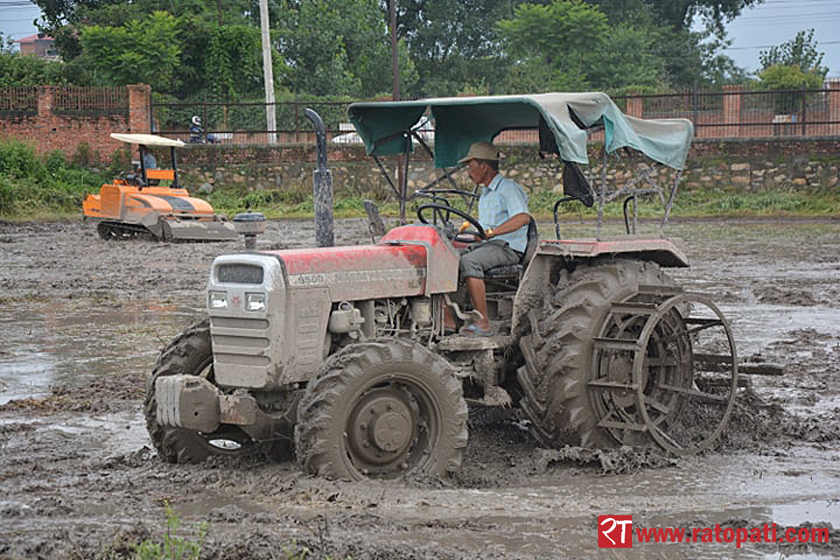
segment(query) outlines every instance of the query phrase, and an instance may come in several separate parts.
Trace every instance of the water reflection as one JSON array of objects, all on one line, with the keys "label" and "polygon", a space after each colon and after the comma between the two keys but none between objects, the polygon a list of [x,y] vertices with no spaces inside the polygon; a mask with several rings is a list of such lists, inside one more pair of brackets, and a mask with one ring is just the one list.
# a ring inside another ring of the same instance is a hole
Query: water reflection
[{"label": "water reflection", "polygon": [[6,304],[0,317],[0,327],[3,333],[4,347],[0,355],[0,404],[19,399],[44,397],[52,385],[80,386],[96,376],[149,370],[160,348],[188,323],[191,316],[197,315],[196,311],[185,305],[147,301],[108,302],[95,311],[88,308],[91,303],[72,300],[60,300],[51,302],[30,302]]}]

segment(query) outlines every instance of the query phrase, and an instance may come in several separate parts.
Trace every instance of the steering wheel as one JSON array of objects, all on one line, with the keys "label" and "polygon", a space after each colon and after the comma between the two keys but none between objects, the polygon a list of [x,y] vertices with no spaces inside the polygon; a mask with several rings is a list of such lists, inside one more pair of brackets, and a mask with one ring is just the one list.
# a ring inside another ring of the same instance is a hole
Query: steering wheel
[{"label": "steering wheel", "polygon": [[[419,206],[417,210],[418,219],[425,224],[430,223],[426,216],[427,213],[431,213],[433,217],[433,224],[436,224],[439,219],[442,222],[443,232],[450,240],[466,243],[470,243],[475,241],[474,237],[477,236],[484,240],[486,233],[478,221],[467,213],[448,205],[435,203],[427,203]],[[451,214],[461,217],[474,228],[462,231],[450,221]]]}]

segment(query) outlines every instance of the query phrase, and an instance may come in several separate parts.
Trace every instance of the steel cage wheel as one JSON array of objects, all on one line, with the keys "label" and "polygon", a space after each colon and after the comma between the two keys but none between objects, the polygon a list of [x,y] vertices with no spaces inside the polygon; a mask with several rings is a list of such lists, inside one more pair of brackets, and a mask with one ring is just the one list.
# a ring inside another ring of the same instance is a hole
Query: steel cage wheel
[{"label": "steel cage wheel", "polygon": [[599,362],[599,352],[632,352],[643,324],[636,321],[623,321],[616,327],[619,340],[607,340],[613,315],[628,307],[627,313],[633,314],[638,306],[649,307],[658,293],[676,293],[680,288],[654,263],[623,259],[584,264],[571,271],[563,270],[542,306],[531,310],[525,334],[518,342],[526,363],[516,371],[524,395],[520,403],[526,416],[532,422],[531,431],[542,445],[557,448],[567,445],[608,448],[636,442],[616,437],[617,424],[626,432],[626,423],[608,417],[609,407],[604,403],[617,394],[622,400],[621,409],[635,406],[631,389],[632,357],[621,357],[623,364],[609,364],[621,371],[622,379],[615,380],[601,374],[602,368],[610,370]]},{"label": "steel cage wheel", "polygon": [[[672,308],[657,314],[662,295],[650,293],[639,293],[629,300],[613,303],[593,344],[593,369],[589,384],[592,390],[590,396],[601,427],[616,442],[623,445],[647,445],[651,440],[646,433],[650,426],[642,418],[641,407],[651,408],[651,425],[666,422],[679,415],[683,404],[679,394],[665,394],[658,388],[663,383],[675,386],[690,385],[692,372],[691,344],[678,309]],[[653,316],[658,316],[646,340],[641,339]]]},{"label": "steel cage wheel", "polygon": [[[716,442],[725,428],[733,407],[738,384],[738,371],[736,347],[729,322],[715,304],[708,297],[697,294],[682,294],[670,298],[657,307],[657,312],[646,322],[639,339],[640,348],[644,348],[648,345],[661,321],[679,308],[691,310],[685,321],[690,328],[686,332],[691,334],[712,333],[712,329],[722,329],[722,341],[720,332],[716,333],[716,346],[723,347],[723,355],[726,366],[723,377],[719,377],[718,391],[706,390],[697,384],[701,382],[694,373],[687,383],[680,385],[659,384],[658,390],[682,397],[681,414],[667,422],[658,421],[657,415],[651,412],[657,408],[650,396],[645,394],[642,379],[645,369],[645,354],[637,351],[633,367],[633,382],[637,385],[636,404],[649,434],[660,447],[674,454],[681,455],[694,454],[709,448]],[[708,423],[712,425],[708,433],[700,432],[701,426]],[[721,416],[717,419],[707,417],[716,408]],[[706,417],[698,418],[704,411]],[[706,309],[705,313],[698,306]]]}]

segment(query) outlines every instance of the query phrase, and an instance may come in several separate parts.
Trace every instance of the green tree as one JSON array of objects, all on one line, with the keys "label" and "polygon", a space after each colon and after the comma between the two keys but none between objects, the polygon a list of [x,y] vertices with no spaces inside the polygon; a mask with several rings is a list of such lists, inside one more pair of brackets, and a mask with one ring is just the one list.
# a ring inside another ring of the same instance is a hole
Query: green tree
[{"label": "green tree", "polygon": [[511,18],[515,8],[522,0],[463,0],[455,2],[450,0],[399,0],[397,20],[399,36],[404,39],[418,76],[417,86],[408,93],[415,95],[451,95],[466,91],[483,91],[492,93],[498,90],[498,83],[506,73],[496,24],[500,19]]},{"label": "green tree", "polygon": [[131,20],[119,27],[108,27],[95,25],[83,27],[81,36],[82,54],[86,63],[91,65],[96,71],[98,83],[112,85],[124,85],[134,83],[146,83],[158,90],[165,90],[172,85],[172,78],[179,61],[180,47],[176,39],[177,33],[177,19],[170,14],[160,11],[156,11],[141,20]]},{"label": "green tree", "polygon": [[14,45],[13,39],[7,38],[0,31],[0,84],[7,86],[31,86],[47,84],[54,85],[59,85],[67,82],[63,66],[58,62],[45,60],[38,57],[20,55]]},{"label": "green tree", "polygon": [[[746,72],[735,65],[734,61],[722,52],[729,42],[726,37],[725,25],[745,9],[763,2],[763,0],[588,0],[590,4],[598,5],[608,17],[611,26],[627,25],[647,38],[654,38],[650,54],[659,60],[662,70],[660,85],[678,89],[746,81]],[[614,55],[631,53],[630,61],[645,54],[642,50],[615,50]],[[697,21],[705,22],[705,28],[697,30]]]},{"label": "green tree", "polygon": [[812,74],[824,79],[828,72],[828,68],[821,66],[825,54],[818,50],[817,44],[814,40],[814,29],[799,31],[793,40],[784,42],[765,51],[760,51],[759,56],[763,71],[775,66],[798,67],[803,74]]},{"label": "green tree", "polygon": [[177,18],[178,32],[175,44],[180,46],[181,57],[168,92],[180,98],[203,91],[208,81],[203,74],[205,68],[204,59],[208,44],[217,26],[244,25],[259,28],[258,10],[252,0],[230,0],[211,2],[204,0],[133,0],[129,2],[122,0],[32,0],[41,8],[42,14],[38,27],[55,38],[58,50],[63,60],[68,63],[67,74],[74,83],[90,82],[93,78],[87,63],[79,58],[82,54],[81,38],[83,29],[89,26],[112,28],[125,27],[129,22],[144,20],[151,12],[164,11]]},{"label": "green tree", "polygon": [[[391,55],[386,13],[378,0],[285,0],[282,11],[283,16],[275,24],[279,40],[278,49],[285,61],[287,72],[284,84],[289,90],[310,95],[346,95],[368,97],[390,91],[391,77]],[[409,60],[404,55],[401,59],[401,75],[403,82],[410,86],[415,74]]]},{"label": "green tree", "polygon": [[67,83],[63,65],[59,62],[45,60],[38,57],[21,55],[17,53],[0,53],[0,85],[9,86],[61,85]]},{"label": "green tree", "polygon": [[786,90],[817,89],[822,87],[823,81],[823,77],[813,72],[805,72],[797,65],[774,64],[763,69],[759,74],[761,88],[769,90]]},{"label": "green tree", "polygon": [[794,39],[773,47],[766,51],[762,51],[759,56],[762,67],[758,74],[759,80],[758,87],[762,89],[789,92],[779,94],[776,103],[776,112],[784,114],[799,113],[807,100],[808,94],[794,91],[821,88],[828,69],[821,65],[824,54],[818,51],[817,45],[813,38],[813,28],[810,31],[799,31]]},{"label": "green tree", "polygon": [[[262,96],[264,90],[262,64],[261,34],[259,28],[243,25],[219,25],[211,24],[206,26],[205,32],[206,48],[200,61],[202,88],[210,91],[215,99],[237,100]],[[275,52],[273,57],[275,80],[282,76],[281,58]]]},{"label": "green tree", "polygon": [[599,84],[593,84],[593,68],[603,62],[608,34],[607,16],[598,9],[580,0],[554,0],[550,5],[524,4],[517,6],[512,19],[500,21],[497,27],[504,42],[505,50],[511,61],[510,71],[505,82],[506,89],[511,92],[518,91],[574,90],[587,89]]},{"label": "green tree", "polygon": [[[623,20],[613,23],[603,37],[588,70],[589,79],[595,89],[611,91],[642,91],[660,88],[665,82],[667,62],[660,52],[660,47],[668,32],[657,25],[651,11],[644,6],[640,6]],[[633,52],[632,56],[625,55]]]},{"label": "green tree", "polygon": [[674,29],[686,30],[690,27],[695,17],[703,18],[713,27],[718,30],[722,30],[726,23],[741,14],[744,9],[761,4],[765,0],[589,0],[590,4],[596,5],[609,15],[624,19],[624,15],[642,9],[650,9],[658,21]]}]

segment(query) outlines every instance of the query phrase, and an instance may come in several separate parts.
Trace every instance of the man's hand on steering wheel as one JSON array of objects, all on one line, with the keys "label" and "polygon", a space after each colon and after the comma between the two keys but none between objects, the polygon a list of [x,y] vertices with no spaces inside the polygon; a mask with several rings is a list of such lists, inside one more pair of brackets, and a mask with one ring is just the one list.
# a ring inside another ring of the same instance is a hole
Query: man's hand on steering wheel
[{"label": "man's hand on steering wheel", "polygon": [[[417,210],[418,219],[425,224],[431,224],[426,216],[429,212],[433,215],[432,225],[437,225],[439,219],[442,223],[443,231],[450,240],[465,243],[472,243],[476,241],[476,237],[483,239],[488,239],[488,234],[477,220],[465,212],[445,204],[433,203],[427,203],[419,206]],[[449,220],[451,213],[464,219],[465,221],[460,228],[456,228]]]}]

